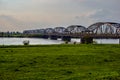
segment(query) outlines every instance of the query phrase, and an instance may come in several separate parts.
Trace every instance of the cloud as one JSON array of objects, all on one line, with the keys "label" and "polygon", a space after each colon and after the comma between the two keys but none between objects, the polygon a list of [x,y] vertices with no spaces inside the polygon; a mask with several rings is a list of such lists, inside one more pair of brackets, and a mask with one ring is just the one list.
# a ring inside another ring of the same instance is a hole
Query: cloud
[{"label": "cloud", "polygon": [[10,15],[0,15],[0,32],[5,31],[19,31],[23,32],[21,31],[28,29],[26,30],[30,29],[34,29],[47,28],[48,26],[52,27],[56,25],[54,25],[49,23],[43,22],[35,22],[31,21],[30,23],[30,21],[24,22],[26,21],[22,21],[18,19],[17,19],[14,17]]},{"label": "cloud", "polygon": [[[89,26],[89,25],[94,23],[95,22],[104,21],[108,21],[119,22],[120,16],[119,17],[120,12],[119,7],[120,9],[120,4],[119,6],[120,0],[0,0],[0,15],[3,17],[0,17],[0,20],[7,24],[5,25],[8,26],[11,24],[14,26],[16,26],[12,29],[9,28],[11,27],[5,27],[4,30],[13,30],[13,29],[18,30],[22,30],[26,29],[50,27],[62,26],[66,26],[66,27],[72,24],[79,24],[85,26]],[[4,15],[4,16],[2,15],[3,13]],[[2,23],[1,22],[0,27]]]},{"label": "cloud", "polygon": [[111,12],[106,10],[101,9],[95,10],[92,12],[93,13],[88,16],[91,18],[97,19],[95,20],[102,18],[100,19],[106,18],[110,15],[108,14],[111,14]]},{"label": "cloud", "polygon": [[11,16],[5,15],[1,15],[0,18],[0,26],[1,30],[0,31],[21,31],[24,27],[25,29],[25,24],[22,22],[18,20]]},{"label": "cloud", "polygon": [[0,10],[2,6],[2,1],[0,1]]},{"label": "cloud", "polygon": [[10,16],[2,15],[0,17],[0,25],[1,31],[10,31],[8,30],[13,31],[21,29],[20,28],[20,27],[17,26],[17,25],[19,22],[17,20]]},{"label": "cloud", "polygon": [[102,22],[100,21],[104,22],[102,21],[109,22],[118,22],[119,24],[119,18],[120,20],[119,13],[120,12],[116,12],[114,13],[113,11],[109,10],[100,9],[98,10],[93,11],[93,13],[89,15],[89,18],[93,19],[95,23],[95,21],[98,22]]}]

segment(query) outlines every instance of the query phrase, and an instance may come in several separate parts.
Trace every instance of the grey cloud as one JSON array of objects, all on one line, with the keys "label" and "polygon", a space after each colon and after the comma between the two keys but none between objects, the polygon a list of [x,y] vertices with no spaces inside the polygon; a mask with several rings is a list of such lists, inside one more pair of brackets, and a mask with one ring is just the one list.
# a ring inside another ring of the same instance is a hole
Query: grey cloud
[{"label": "grey cloud", "polygon": [[97,18],[95,19],[100,18],[102,18],[100,19],[108,17],[111,13],[111,12],[106,10],[100,9],[98,10],[97,10],[92,14],[88,16],[91,18]]},{"label": "grey cloud", "polygon": [[120,1],[116,0],[93,0],[95,1],[91,0],[86,0],[83,4],[83,6],[86,6],[87,8],[96,9],[102,9],[100,8],[108,10],[114,10],[112,11],[116,10],[119,10],[120,4],[119,6]]},{"label": "grey cloud", "polygon": [[1,31],[11,31],[20,30],[20,26],[19,28],[17,25],[19,22],[17,20],[10,16],[2,15],[0,17],[0,25]]},{"label": "grey cloud", "polygon": [[12,16],[2,15],[1,14],[0,19],[5,21],[9,21],[13,23],[14,21],[16,23],[17,22],[16,19],[15,20]]},{"label": "grey cloud", "polygon": [[[120,9],[120,0],[50,0],[14,0],[0,0],[0,9],[2,9],[4,15],[5,14],[10,15],[14,15],[17,17],[19,16],[20,21],[10,16],[2,16],[1,15],[0,20],[4,21],[2,20],[6,21],[6,25],[8,23],[14,24],[12,25],[17,25],[16,28],[21,30],[24,29],[39,28],[42,26],[49,27],[53,27],[61,25],[76,24],[88,25],[97,21],[115,21],[119,22],[120,16],[119,17],[120,12],[119,7]],[[30,19],[35,19],[33,20],[38,22],[32,22],[32,20],[31,21],[31,22],[23,22],[24,21],[23,17],[31,17]],[[6,6],[6,10],[5,8]],[[44,22],[41,22],[42,21]]]},{"label": "grey cloud", "polygon": [[[78,6],[82,6],[87,12],[87,13],[91,13],[93,11],[95,12],[89,15],[90,16],[82,15],[87,18],[89,19],[87,21],[91,20],[93,23],[96,22],[103,21],[107,21],[120,22],[119,18],[120,19],[119,13],[120,15],[119,7],[120,9],[120,4],[119,6],[120,0],[87,0],[83,1],[81,5]],[[80,16],[79,19],[81,18]],[[80,4],[79,2],[78,4]]]},{"label": "grey cloud", "polygon": [[2,1],[0,1],[0,9],[2,6]]},{"label": "grey cloud", "polygon": [[46,28],[48,26],[52,26],[50,27],[54,26],[56,26],[48,23],[43,22],[45,23],[41,22],[43,23],[39,22],[27,22],[21,21],[17,19],[12,16],[8,15],[0,15],[0,32],[3,31],[22,31],[28,29],[26,30],[31,29],[35,29]]},{"label": "grey cloud", "polygon": [[89,18],[95,21],[96,22],[105,21],[110,22],[110,21],[114,22],[118,22],[119,24],[119,20],[120,18],[118,14],[117,16],[117,14],[113,12],[108,10],[109,11],[102,9],[98,10],[96,10],[93,14],[89,15]]}]

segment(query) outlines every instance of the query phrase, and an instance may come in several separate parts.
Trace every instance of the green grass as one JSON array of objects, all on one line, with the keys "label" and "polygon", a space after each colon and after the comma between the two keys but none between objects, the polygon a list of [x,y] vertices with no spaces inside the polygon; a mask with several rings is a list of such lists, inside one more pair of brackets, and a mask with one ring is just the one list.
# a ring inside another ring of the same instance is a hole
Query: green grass
[{"label": "green grass", "polygon": [[81,45],[45,45],[25,46],[0,46],[0,80],[120,80],[120,45],[91,45],[93,44],[88,45],[84,45],[80,44]]}]

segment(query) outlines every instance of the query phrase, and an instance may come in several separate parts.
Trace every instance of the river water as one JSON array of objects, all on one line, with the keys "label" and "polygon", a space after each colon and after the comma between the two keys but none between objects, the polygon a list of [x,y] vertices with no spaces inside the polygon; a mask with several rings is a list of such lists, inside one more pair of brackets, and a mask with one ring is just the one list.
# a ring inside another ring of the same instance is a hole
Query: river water
[{"label": "river water", "polygon": [[[47,39],[37,38],[0,38],[0,45],[23,45],[23,41],[28,40],[30,41],[30,45],[44,45],[57,44],[61,44],[65,42],[60,40],[62,39],[54,40]],[[93,40],[99,44],[119,44],[119,39],[95,39]],[[80,41],[80,39],[73,39],[72,38],[71,43],[75,42],[79,43]]]}]

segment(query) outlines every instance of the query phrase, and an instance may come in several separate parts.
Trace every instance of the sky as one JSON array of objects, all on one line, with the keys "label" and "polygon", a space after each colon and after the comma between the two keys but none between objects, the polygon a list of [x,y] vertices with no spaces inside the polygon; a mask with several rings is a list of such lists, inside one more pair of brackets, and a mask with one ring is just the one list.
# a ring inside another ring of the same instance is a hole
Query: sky
[{"label": "sky", "polygon": [[115,22],[120,23],[120,0],[0,0],[0,32],[5,31],[20,31],[34,29],[48,28],[50,27],[54,28],[55,27],[67,27],[71,25],[81,25],[87,27],[97,22]]}]

